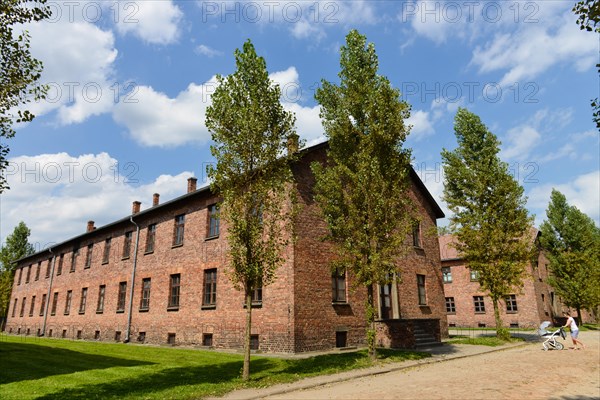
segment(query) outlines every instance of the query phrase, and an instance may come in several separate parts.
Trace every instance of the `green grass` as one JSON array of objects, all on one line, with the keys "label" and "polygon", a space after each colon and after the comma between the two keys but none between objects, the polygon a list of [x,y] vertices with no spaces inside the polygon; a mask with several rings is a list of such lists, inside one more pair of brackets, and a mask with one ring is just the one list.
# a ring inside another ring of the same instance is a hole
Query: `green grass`
[{"label": "green grass", "polygon": [[494,347],[503,345],[507,343],[512,342],[525,341],[521,338],[511,338],[509,342],[504,341],[496,337],[490,337],[486,336],[482,337],[476,337],[458,336],[453,336],[447,343],[456,344],[460,344],[481,345],[490,346]]},{"label": "green grass", "polygon": [[[286,359],[269,357],[253,356],[251,363],[251,380],[245,383],[239,378],[243,359],[242,355],[200,350],[90,342],[32,338],[28,339],[9,336],[0,341],[0,398],[5,399],[138,399],[195,399],[210,396],[219,396],[236,389],[247,387],[264,387],[275,384],[295,381],[303,378],[370,366],[365,350],[361,351],[329,354],[303,359]],[[429,357],[427,353],[379,349],[380,362],[398,362]]]}]

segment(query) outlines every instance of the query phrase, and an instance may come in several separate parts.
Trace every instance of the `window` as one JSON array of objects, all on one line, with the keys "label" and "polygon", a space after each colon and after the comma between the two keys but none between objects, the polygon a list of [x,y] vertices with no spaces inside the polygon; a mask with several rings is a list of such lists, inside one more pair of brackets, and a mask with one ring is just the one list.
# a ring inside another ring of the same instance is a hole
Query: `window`
[{"label": "window", "polygon": [[104,304],[105,294],[105,290],[106,286],[104,285],[100,285],[99,288],[98,298],[97,307],[96,313],[103,313]]},{"label": "window", "polygon": [[479,271],[475,271],[471,270],[470,273],[470,280],[473,281],[478,281],[479,279]]},{"label": "window", "polygon": [[174,235],[173,240],[173,246],[178,246],[183,245],[184,236],[185,216],[186,215],[180,215],[175,217]]},{"label": "window", "polygon": [[412,230],[413,246],[416,247],[420,248],[421,246],[421,240],[420,235],[421,237],[420,222],[418,221],[414,221],[413,223]]},{"label": "window", "polygon": [[203,336],[202,340],[202,344],[203,346],[212,347],[213,343],[213,334],[211,333],[204,333]]},{"label": "window", "polygon": [[64,315],[69,315],[70,311],[71,304],[72,298],[72,290],[68,290],[66,296],[66,301],[64,311]]},{"label": "window", "polygon": [[518,311],[517,304],[516,295],[510,295],[505,298],[506,306],[506,312],[509,313],[515,313]]},{"label": "window", "polygon": [[152,253],[154,250],[155,239],[156,229],[156,224],[151,224],[150,226],[149,224],[147,231],[146,244],[145,253]]},{"label": "window", "polygon": [[485,307],[484,300],[483,296],[473,296],[475,311],[477,313],[485,313]]},{"label": "window", "polygon": [[23,317],[24,315],[26,303],[26,297],[23,297],[21,307],[20,313],[20,317]]},{"label": "window", "polygon": [[446,297],[445,300],[446,308],[446,312],[454,314],[456,311],[454,297]]},{"label": "window", "polygon": [[175,345],[176,339],[176,334],[174,333],[168,333],[167,343],[171,345]]},{"label": "window", "polygon": [[417,275],[418,296],[418,299],[419,305],[426,305],[427,303],[426,294],[425,279],[425,275]]},{"label": "window", "polygon": [[259,348],[259,335],[255,334],[254,334],[250,336],[250,349],[253,350],[258,350]]},{"label": "window", "polygon": [[388,319],[392,318],[392,313],[391,294],[392,284],[385,284],[380,286],[380,319]]},{"label": "window", "polygon": [[26,279],[25,283],[29,283],[30,279],[31,272],[32,266],[33,265],[29,265],[27,272]]},{"label": "window", "polygon": [[120,282],[119,285],[118,297],[117,306],[117,312],[123,312],[125,308],[126,291],[127,287],[127,283],[125,282]]},{"label": "window", "polygon": [[168,308],[173,309],[179,309],[180,285],[180,274],[172,274],[170,276],[169,291],[169,295]]},{"label": "window", "polygon": [[97,340],[101,339],[100,338],[100,331],[96,330],[94,335],[94,339]]},{"label": "window", "polygon": [[89,244],[87,247],[86,259],[84,269],[87,269],[91,267],[92,258],[93,248],[93,244]]},{"label": "window", "polygon": [[121,340],[121,331],[115,331],[115,336],[114,340],[118,342],[119,341]]},{"label": "window", "polygon": [[139,332],[138,334],[137,341],[143,343],[145,342],[146,334],[146,332]]},{"label": "window", "polygon": [[346,296],[346,284],[345,269],[341,268],[337,268],[333,271],[332,280],[332,298],[334,303],[339,302],[343,303],[347,301]]},{"label": "window", "polygon": [[449,267],[442,267],[443,281],[445,283],[451,283],[452,281],[452,277],[451,268]]},{"label": "window", "polygon": [[16,298],[15,297],[14,301],[12,313],[12,317],[14,318],[15,317],[18,304],[18,299]]},{"label": "window", "polygon": [[35,277],[35,281],[38,281],[40,276],[41,270],[41,266],[42,262],[40,261],[39,260],[37,267]]},{"label": "window", "polygon": [[17,285],[20,285],[22,280],[23,267],[19,269],[18,281]]},{"label": "window", "polygon": [[219,236],[220,221],[218,212],[218,208],[216,204],[208,206],[208,237],[214,237]]},{"label": "window", "polygon": [[261,287],[255,288],[253,291],[251,300],[253,305],[258,305],[262,304],[262,285]]},{"label": "window", "polygon": [[82,339],[82,330],[77,330],[77,339]]},{"label": "window", "polygon": [[149,278],[144,278],[142,281],[141,298],[140,307],[140,311],[148,311],[149,309],[150,295],[151,283],[151,279]]},{"label": "window", "polygon": [[103,255],[102,264],[106,264],[109,263],[110,258],[111,242],[111,238],[107,238],[105,241]]},{"label": "window", "polygon": [[83,314],[85,313],[87,298],[88,288],[82,288],[80,304],[79,310],[79,314]]},{"label": "window", "polygon": [[39,313],[40,316],[43,316],[45,311],[46,302],[47,298],[47,294],[43,294]]},{"label": "window", "polygon": [[52,259],[48,259],[47,267],[46,268],[45,277],[46,279],[50,277],[51,269],[51,267]]},{"label": "window", "polygon": [[336,331],[336,348],[343,348],[347,347],[347,336],[348,332],[346,331]]},{"label": "window", "polygon": [[57,269],[57,271],[56,275],[58,276],[62,274],[62,270],[64,261],[64,253],[62,253],[61,255],[60,253],[59,261]]},{"label": "window", "polygon": [[29,312],[29,316],[32,317],[34,312],[36,296],[32,296],[30,308]]},{"label": "window", "polygon": [[126,259],[130,257],[130,255],[131,245],[133,232],[131,231],[130,231],[125,233],[124,240],[123,248],[122,259]]},{"label": "window", "polygon": [[55,292],[53,296],[53,299],[51,311],[51,315],[54,316],[56,313],[58,301],[59,293],[57,292]]},{"label": "window", "polygon": [[76,266],[77,258],[79,255],[79,248],[75,248],[73,251],[72,255],[70,272],[74,272],[76,270]]},{"label": "window", "polygon": [[216,306],[216,298],[217,276],[217,269],[210,269],[204,271],[204,287],[203,306]]}]

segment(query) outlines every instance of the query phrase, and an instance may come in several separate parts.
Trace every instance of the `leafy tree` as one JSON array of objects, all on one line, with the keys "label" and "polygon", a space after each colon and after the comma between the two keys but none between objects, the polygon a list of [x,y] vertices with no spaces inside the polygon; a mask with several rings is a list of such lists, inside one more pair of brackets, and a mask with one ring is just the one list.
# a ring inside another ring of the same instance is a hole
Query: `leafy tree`
[{"label": "leafy tree", "polygon": [[[31,121],[35,116],[27,110],[17,110],[16,115],[12,114],[17,107],[28,103],[32,100],[38,100],[44,98],[47,91],[47,86],[38,84],[42,69],[42,63],[30,54],[30,36],[26,30],[17,35],[12,29],[17,25],[48,18],[51,14],[50,8],[44,5],[47,0],[3,0],[0,4],[0,138],[12,138],[15,134],[13,123],[26,122]],[[2,172],[8,164],[7,156],[10,148],[5,144],[0,143],[0,193],[7,188],[6,180]]]},{"label": "leafy tree", "polygon": [[[581,30],[585,30],[591,32],[600,33],[600,0],[581,0],[575,4],[572,10],[578,17],[577,22],[579,25]],[[595,123],[598,130],[600,131],[600,102],[598,98],[591,100],[591,104],[593,111],[593,120]],[[596,65],[600,74],[600,63]]]},{"label": "leafy tree", "polygon": [[498,338],[509,339],[508,329],[502,328],[502,322],[499,311],[499,301],[522,286],[522,280],[532,249],[530,230],[533,222],[525,207],[526,200],[523,196],[523,189],[509,172],[508,165],[500,160],[498,156],[500,142],[495,135],[488,130],[479,117],[465,109],[460,108],[456,115],[454,128],[459,147],[452,151],[444,149],[442,153],[445,175],[445,184],[443,196],[453,214],[450,218],[450,228],[455,232],[457,240],[455,247],[464,257],[470,269],[479,273],[479,282],[482,289],[487,291],[492,300]]},{"label": "leafy tree", "polygon": [[31,232],[24,222],[20,222],[14,229],[12,234],[8,235],[5,243],[0,250],[0,317],[6,317],[8,310],[15,269],[14,261],[34,253],[34,247],[28,241]]},{"label": "leafy tree", "polygon": [[346,44],[341,49],[339,85],[324,81],[315,96],[321,107],[320,115],[329,143],[327,167],[315,162],[312,167],[316,178],[315,199],[321,208],[329,229],[328,239],[337,245],[339,259],[334,263],[333,268],[344,268],[354,276],[357,284],[367,288],[366,318],[369,355],[372,360],[376,360],[375,333],[374,285],[389,283],[398,267],[398,257],[402,255],[408,233],[412,226],[411,205],[408,194],[409,186],[410,151],[402,148],[409,130],[403,120],[409,117],[410,108],[400,97],[399,91],[393,88],[387,78],[377,74],[378,60],[374,45],[366,42],[366,37],[353,30],[346,36]]},{"label": "leafy tree", "polygon": [[567,306],[575,308],[578,312],[579,321],[581,324],[581,309],[595,310],[600,304],[600,229],[595,225],[594,221],[575,207],[568,204],[565,196],[557,190],[553,190],[548,208],[546,212],[547,218],[540,227],[541,233],[540,241],[547,253],[552,274],[549,278],[550,283]]},{"label": "leafy tree", "polygon": [[280,102],[280,88],[269,79],[265,60],[257,55],[249,39],[241,51],[236,48],[235,55],[237,70],[227,77],[217,76],[218,86],[212,97],[212,104],[207,110],[206,123],[214,141],[211,151],[217,162],[216,168],[209,168],[209,176],[212,180],[211,188],[221,196],[220,215],[227,226],[227,238],[230,249],[230,267],[229,276],[238,289],[244,290],[246,309],[245,355],[242,379],[248,379],[250,371],[250,345],[252,298],[254,291],[274,281],[276,269],[285,261],[281,253],[291,239],[291,223],[295,207],[291,204],[290,183],[294,180],[288,163],[298,155],[293,151],[288,151],[288,142],[298,140],[295,130],[295,115],[284,110]]}]

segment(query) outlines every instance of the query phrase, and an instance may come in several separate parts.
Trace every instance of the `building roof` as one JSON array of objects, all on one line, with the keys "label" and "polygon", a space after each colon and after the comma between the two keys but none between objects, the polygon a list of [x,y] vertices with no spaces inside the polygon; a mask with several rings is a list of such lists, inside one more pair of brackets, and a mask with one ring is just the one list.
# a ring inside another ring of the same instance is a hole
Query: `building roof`
[{"label": "building roof", "polygon": [[[131,218],[138,219],[144,216],[150,215],[178,203],[194,197],[203,195],[210,194],[210,187],[206,186],[196,190],[149,208],[94,229],[94,230],[82,234],[68,239],[33,254],[14,261],[14,263],[19,263],[29,259],[36,258],[45,253],[49,255],[53,254],[52,250],[70,243],[76,243],[89,236],[98,234],[106,231],[118,225],[126,223],[131,223]],[[431,206],[435,214],[436,218],[443,218],[445,215],[412,166],[409,173],[411,178]],[[309,147],[305,148],[300,151],[301,157],[309,153],[322,149],[326,149],[329,145],[328,140]]]}]

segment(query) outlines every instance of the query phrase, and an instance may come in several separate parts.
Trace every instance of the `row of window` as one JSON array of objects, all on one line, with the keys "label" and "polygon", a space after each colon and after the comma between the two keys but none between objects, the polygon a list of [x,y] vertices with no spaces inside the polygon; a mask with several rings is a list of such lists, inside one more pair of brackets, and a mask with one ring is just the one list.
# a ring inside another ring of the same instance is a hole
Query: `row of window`
[{"label": "row of window", "polygon": [[[208,207],[208,221],[207,238],[219,237],[220,223],[216,203]],[[173,240],[172,247],[178,247],[183,245],[185,228],[185,213],[175,217],[174,224]],[[157,223],[148,225],[144,253],[146,254],[153,253],[155,248],[155,242],[157,227]],[[130,257],[133,237],[133,231],[125,232],[121,259],[126,259]],[[104,246],[102,260],[102,264],[109,264],[112,242],[112,238],[107,238],[104,242]],[[86,259],[85,257],[84,269],[91,268],[94,243],[87,245]],[[76,246],[71,255],[71,263],[69,272],[74,272],[76,268],[77,259],[80,254],[80,249]],[[56,271],[57,276],[61,275],[63,270],[65,254],[61,253],[58,259]],[[52,258],[49,258],[46,265],[45,278],[50,278]],[[31,274],[33,265],[29,265],[25,277],[25,284],[30,283]],[[35,276],[35,281],[39,280],[42,266],[42,260],[37,265]],[[22,281],[24,268],[20,268],[16,285],[20,285]]]},{"label": "row of window", "polygon": [[[442,267],[442,271],[443,281],[445,283],[452,283],[452,275],[451,268],[449,267]],[[479,273],[480,272],[471,270],[470,273],[470,280],[475,282],[479,280]]]},{"label": "row of window", "polygon": [[[510,295],[505,297],[506,313],[516,313],[518,310],[517,304],[516,295]],[[484,298],[483,296],[473,296],[473,301],[475,313],[486,313],[485,307]],[[445,300],[446,308],[446,312],[452,314],[456,313],[456,308],[455,301],[454,297],[446,297]]]},{"label": "row of window", "polygon": [[[216,307],[217,288],[217,269],[209,269],[204,271],[204,279],[202,300],[202,307],[207,308],[212,308]],[[171,274],[169,280],[169,292],[167,310],[178,310],[180,301],[181,274]],[[144,312],[150,310],[151,288],[151,278],[142,278],[140,302],[139,310]],[[127,282],[120,282],[118,286],[116,313],[124,312],[125,308],[127,289]],[[106,285],[99,285],[98,292],[96,313],[103,313],[106,294]],[[79,310],[79,314],[85,314],[88,295],[88,287],[81,289]],[[68,290],[66,294],[64,310],[64,315],[70,315],[73,294],[72,290]],[[54,292],[51,305],[50,315],[56,315],[59,297],[59,292]],[[258,288],[253,292],[252,303],[257,305],[262,303],[262,288]],[[43,294],[39,312],[40,317],[44,315],[46,304],[46,294]],[[29,316],[33,316],[35,307],[36,296],[32,296],[30,304],[30,309]],[[24,317],[27,298],[23,296],[20,311],[20,317]],[[15,318],[18,307],[18,299],[15,297],[11,316]]]}]

